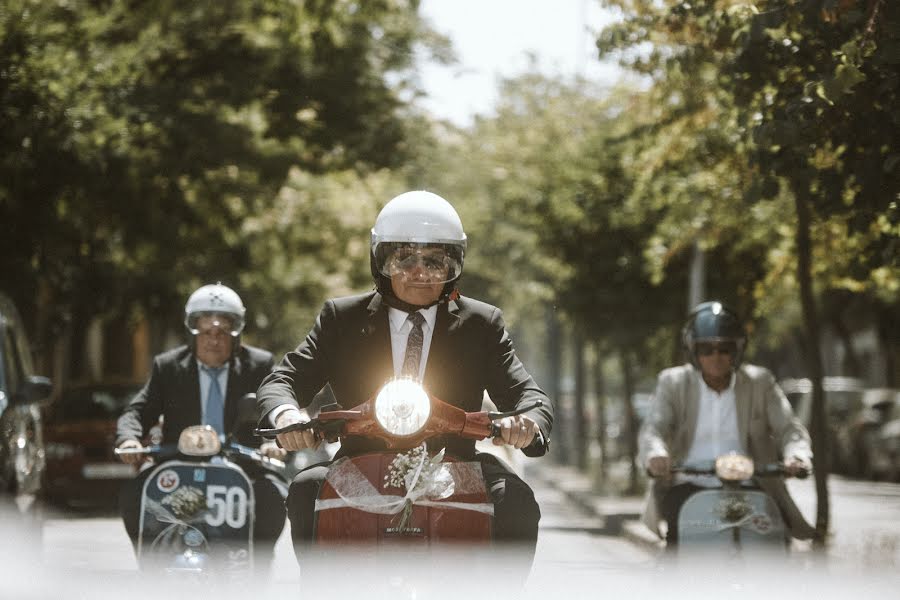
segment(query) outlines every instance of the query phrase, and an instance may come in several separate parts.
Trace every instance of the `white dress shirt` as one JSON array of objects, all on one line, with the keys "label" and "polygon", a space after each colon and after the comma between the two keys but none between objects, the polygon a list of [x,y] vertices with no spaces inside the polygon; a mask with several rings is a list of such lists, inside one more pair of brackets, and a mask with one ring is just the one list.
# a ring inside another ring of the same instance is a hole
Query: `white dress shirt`
[{"label": "white dress shirt", "polygon": [[[391,307],[389,313],[393,366],[395,376],[399,376],[403,366],[409,334],[412,328],[412,324],[408,318],[410,313]],[[437,305],[417,311],[425,318],[422,325],[423,336],[422,352],[419,367],[419,381],[423,379],[428,357],[436,319]]]},{"label": "white dress shirt", "polygon": [[[412,325],[408,319],[409,313],[390,307],[388,316],[390,327],[392,356],[394,375],[399,376],[403,366],[408,338]],[[419,367],[419,380],[423,379],[435,326],[437,310],[437,304],[428,308],[419,310],[425,320],[422,325],[423,333],[423,344]],[[274,408],[269,412],[268,417],[273,426],[281,414],[289,410],[297,410],[287,404],[283,404]]]},{"label": "white dress shirt", "polygon": [[[718,456],[732,452],[747,454],[741,443],[737,424],[736,403],[734,388],[736,378],[733,373],[728,388],[719,393],[709,387],[701,376],[699,389],[700,393],[696,431],[690,448],[683,462],[688,464],[715,460]],[[689,482],[704,487],[721,487],[721,482],[716,476],[702,476],[678,474],[675,479],[675,483]]]}]

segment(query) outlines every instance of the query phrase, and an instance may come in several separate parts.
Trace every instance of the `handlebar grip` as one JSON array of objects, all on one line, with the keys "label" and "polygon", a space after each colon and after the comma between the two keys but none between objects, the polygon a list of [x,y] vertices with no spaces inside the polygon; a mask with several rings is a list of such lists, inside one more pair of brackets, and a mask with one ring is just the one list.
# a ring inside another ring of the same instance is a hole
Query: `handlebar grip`
[{"label": "handlebar grip", "polygon": [[302,431],[313,428],[316,424],[315,420],[299,423],[293,423],[281,428],[255,428],[253,432],[255,436],[271,439],[281,434],[296,431]]},{"label": "handlebar grip", "polygon": [[142,447],[122,448],[114,448],[114,454],[118,456],[125,455],[142,454],[146,454],[150,453],[153,449],[153,447],[148,447],[140,446]]}]

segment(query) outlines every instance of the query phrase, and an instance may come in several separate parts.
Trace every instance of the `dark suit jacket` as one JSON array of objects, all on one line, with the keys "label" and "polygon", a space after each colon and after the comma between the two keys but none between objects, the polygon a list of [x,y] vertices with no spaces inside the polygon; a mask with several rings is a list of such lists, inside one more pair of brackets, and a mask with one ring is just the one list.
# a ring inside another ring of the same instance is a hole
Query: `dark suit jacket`
[{"label": "dark suit jacket", "polygon": [[[305,408],[326,383],[330,384],[337,402],[346,409],[359,405],[375,395],[378,389],[394,375],[388,314],[388,307],[376,291],[367,294],[330,300],[326,302],[313,328],[297,349],[287,354],[258,390],[257,399],[261,427],[271,427],[266,417],[273,408],[285,403]],[[462,297],[439,306],[423,382],[429,393],[448,403],[469,411],[481,411],[484,389],[500,410],[507,411],[538,399],[544,402],[543,408],[528,413],[540,427],[545,444],[534,444],[522,450],[531,457],[546,453],[553,417],[549,400],[518,359],[498,308],[470,298]],[[429,440],[429,448],[447,447],[447,452],[465,458],[474,456],[474,441],[454,438]],[[347,439],[342,442],[341,454],[353,454],[384,448],[377,440]]]},{"label": "dark suit jacket", "polygon": [[[118,420],[116,446],[128,439],[142,439],[158,421],[160,415],[164,416],[162,444],[176,444],[181,431],[187,426],[202,424],[200,388],[197,363],[194,353],[188,346],[182,346],[158,355],[154,359],[151,375],[143,388],[132,400]],[[255,392],[261,381],[272,369],[274,363],[272,353],[250,346],[242,345],[231,360],[225,397],[225,411],[224,420],[228,434],[233,434],[240,443],[259,447],[261,440],[251,434],[254,413],[241,406],[241,399],[245,394]]]}]

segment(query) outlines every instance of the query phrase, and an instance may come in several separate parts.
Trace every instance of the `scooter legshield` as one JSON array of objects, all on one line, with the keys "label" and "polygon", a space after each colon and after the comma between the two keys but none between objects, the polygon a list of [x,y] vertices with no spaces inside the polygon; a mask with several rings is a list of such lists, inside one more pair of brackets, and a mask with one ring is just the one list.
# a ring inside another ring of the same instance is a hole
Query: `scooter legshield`
[{"label": "scooter legshield", "polygon": [[242,571],[252,569],[253,549],[254,494],[251,482],[240,468],[229,462],[216,463],[204,462],[168,461],[156,467],[144,483],[141,499],[140,531],[138,542],[138,561],[142,568],[159,568],[171,570],[221,571]]},{"label": "scooter legshield", "polygon": [[785,545],[785,526],[779,510],[773,499],[763,491],[754,489],[728,490],[719,488],[696,492],[685,501],[679,512],[678,535],[680,548],[695,547],[699,549],[726,546],[747,550],[757,547],[771,548]]},{"label": "scooter legshield", "polygon": [[[491,502],[482,475],[480,485],[460,487],[451,495],[442,499],[448,506],[431,506],[413,505],[410,518],[404,526],[400,526],[401,514],[380,514],[348,506],[316,510],[315,540],[317,544],[340,545],[407,543],[433,544],[438,543],[489,543],[492,538],[492,513],[450,507],[448,503],[463,503],[478,507],[490,506]],[[387,485],[385,478],[397,453],[386,452],[362,455],[349,459],[380,497],[389,499],[402,497],[404,492]],[[341,495],[327,479],[320,490],[319,501],[341,502]],[[444,462],[455,463],[455,459],[447,457]]]}]

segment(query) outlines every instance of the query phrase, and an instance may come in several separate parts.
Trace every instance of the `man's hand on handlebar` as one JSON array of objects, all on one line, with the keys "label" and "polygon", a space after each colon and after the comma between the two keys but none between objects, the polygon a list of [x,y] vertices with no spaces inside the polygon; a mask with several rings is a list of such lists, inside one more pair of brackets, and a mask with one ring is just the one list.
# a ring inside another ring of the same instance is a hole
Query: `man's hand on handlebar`
[{"label": "man's hand on handlebar", "polygon": [[493,438],[494,445],[510,445],[517,449],[521,449],[530,445],[537,434],[539,429],[538,425],[531,419],[524,415],[520,415],[513,417],[506,417],[496,422],[500,430],[500,435]]},{"label": "man's hand on handlebar", "polygon": [[[123,463],[130,464],[139,464],[145,460],[146,455],[141,453],[129,453],[127,454],[119,454],[118,456]],[[137,440],[126,440],[117,446],[118,449],[137,449],[142,447],[142,444]]]},{"label": "man's hand on handlebar", "polygon": [[[305,448],[317,449],[322,441],[311,428],[303,431],[294,431],[277,435],[276,438],[281,447],[287,451],[293,451],[307,449]],[[275,424],[275,428],[281,428],[296,423],[304,423],[310,421],[309,415],[304,411],[289,409],[281,413],[277,418]]]},{"label": "man's hand on handlebar", "polygon": [[666,456],[652,456],[647,461],[647,469],[650,475],[655,478],[669,478],[671,475],[671,471],[672,465],[670,457]]},{"label": "man's hand on handlebar", "polygon": [[794,457],[784,461],[784,471],[786,476],[793,477],[802,477],[810,473],[812,469],[811,465],[808,461]]},{"label": "man's hand on handlebar", "polygon": [[281,448],[273,441],[262,442],[259,448],[259,452],[264,456],[280,460],[284,460],[287,456],[287,452],[285,449]]}]

